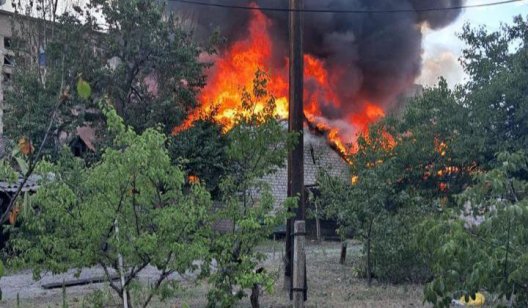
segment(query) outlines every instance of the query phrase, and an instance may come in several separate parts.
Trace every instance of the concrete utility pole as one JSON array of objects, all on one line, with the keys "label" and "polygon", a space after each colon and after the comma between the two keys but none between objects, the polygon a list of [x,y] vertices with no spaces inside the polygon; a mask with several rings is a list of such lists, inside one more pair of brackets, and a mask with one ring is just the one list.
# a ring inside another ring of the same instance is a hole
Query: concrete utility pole
[{"label": "concrete utility pole", "polygon": [[[285,286],[290,292],[290,299],[294,298],[293,293],[302,292],[304,298],[306,298],[306,284],[305,265],[302,274],[302,288],[293,285],[293,277],[294,272],[293,268],[298,266],[293,264],[294,260],[293,243],[297,234],[294,230],[294,222],[305,220],[304,187],[304,154],[303,131],[303,76],[304,64],[303,41],[303,20],[302,13],[298,11],[303,8],[303,0],[290,0],[289,27],[290,47],[289,60],[289,131],[298,133],[298,140],[294,149],[290,151],[288,159],[288,197],[299,197],[298,207],[294,219],[289,219],[287,223],[286,240],[285,280]],[[304,255],[300,259],[304,260]]]},{"label": "concrete utility pole", "polygon": [[299,220],[294,223],[294,236],[293,269],[293,308],[304,308],[304,303],[307,298],[306,293],[306,266],[305,243],[305,236],[306,232],[305,225],[305,220]]}]

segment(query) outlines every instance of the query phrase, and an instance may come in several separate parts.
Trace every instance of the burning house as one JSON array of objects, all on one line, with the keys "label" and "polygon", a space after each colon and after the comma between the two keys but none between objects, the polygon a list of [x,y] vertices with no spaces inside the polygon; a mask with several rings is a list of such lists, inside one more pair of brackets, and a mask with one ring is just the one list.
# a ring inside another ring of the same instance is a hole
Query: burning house
[{"label": "burning house", "polygon": [[[318,170],[323,170],[350,180],[346,161],[341,158],[353,152],[356,138],[372,124],[403,105],[406,97],[421,93],[421,89],[413,84],[421,72],[422,60],[422,38],[424,29],[439,29],[454,21],[461,12],[457,9],[431,11],[424,8],[444,8],[460,6],[464,0],[382,0],[378,1],[360,0],[305,0],[305,7],[310,9],[327,10],[323,12],[310,11],[303,14],[305,22],[304,37],[304,61],[305,171],[305,186],[314,186]],[[216,0],[205,0],[198,6],[191,3],[173,2],[173,9],[186,20],[198,38],[206,39],[217,30],[227,39],[215,55],[203,55],[203,61],[214,63],[207,73],[207,85],[199,95],[199,104],[183,124],[173,129],[175,133],[187,129],[203,114],[215,111],[214,119],[228,129],[233,125],[233,115],[242,109],[242,89],[251,89],[256,70],[265,70],[269,75],[268,91],[276,98],[275,116],[286,119],[288,115],[289,64],[288,53],[288,22],[287,1],[273,3],[273,10],[260,9],[270,7],[270,2],[257,0],[250,2],[241,0],[231,1],[230,5],[243,7],[247,9],[220,8],[215,6]],[[284,168],[268,177],[278,204],[286,198],[287,172]],[[372,13],[342,13],[343,10]],[[314,137],[313,131],[319,132],[322,137]]]},{"label": "burning house", "polygon": [[[387,113],[401,106],[398,99],[412,88],[416,79],[420,74],[422,65],[422,38],[424,29],[439,29],[454,21],[461,12],[457,9],[435,11],[423,10],[427,8],[444,8],[460,6],[464,0],[385,0],[379,1],[357,0],[305,0],[305,8],[328,11],[303,13],[305,21],[304,39],[305,51],[305,72],[304,114],[308,123],[319,130],[324,131],[332,146],[343,152],[352,151],[347,144],[353,144],[358,134]],[[241,88],[251,89],[254,75],[258,69],[267,71],[270,75],[269,91],[276,97],[277,106],[275,112],[277,116],[287,118],[288,108],[288,22],[287,1],[273,3],[274,10],[259,10],[273,6],[267,1],[231,1],[229,5],[246,7],[246,10],[214,7],[206,5],[218,3],[214,0],[206,0],[199,6],[188,3],[173,2],[173,9],[187,19],[197,37],[206,39],[217,29],[227,40],[215,56],[204,55],[203,60],[215,63],[208,72],[208,82],[199,99],[200,105],[181,127],[177,127],[176,131],[189,127],[202,113],[213,109],[217,110],[216,120],[229,127],[233,113],[241,108]],[[339,13],[344,10],[369,13]]]},{"label": "burning house", "polygon": [[[436,8],[441,9],[460,6],[464,0],[305,0],[305,7],[314,10],[303,14],[305,22],[304,37],[304,110],[305,124],[304,180],[306,188],[315,187],[317,173],[322,170],[350,181],[347,163],[343,157],[353,152],[356,138],[372,124],[384,117],[386,113],[399,109],[409,96],[419,95],[422,89],[414,84],[421,71],[422,63],[422,41],[424,29],[439,29],[446,26],[456,19],[460,13],[459,9],[439,10],[433,11],[425,9]],[[288,53],[288,1],[274,2],[256,0],[252,2],[241,0],[230,1],[229,5],[242,7],[246,9],[220,8],[215,6],[216,0],[203,0],[198,7],[192,3],[174,2],[171,7],[187,22],[197,37],[205,40],[216,31],[226,38],[225,44],[221,46],[215,55],[202,55],[203,61],[214,63],[207,73],[207,85],[199,95],[199,104],[183,124],[172,131],[177,133],[188,128],[205,113],[215,112],[214,119],[228,129],[233,125],[233,115],[242,109],[242,89],[251,89],[256,70],[265,70],[269,75],[268,91],[276,98],[275,116],[288,119],[289,64]],[[287,197],[287,169],[282,169],[268,176],[267,180],[271,185],[278,205]],[[343,14],[343,10],[360,12]]]},{"label": "burning house", "polygon": [[[317,179],[320,174],[325,173],[335,177],[339,177],[344,181],[349,182],[351,178],[349,164],[337,149],[331,147],[324,136],[320,136],[312,131],[305,129],[304,136],[304,173],[305,195],[306,203],[309,213],[315,214],[317,209],[309,196],[318,193],[318,186]],[[282,206],[287,197],[287,183],[288,181],[287,168],[285,167],[265,177],[263,180],[270,185],[272,193],[275,199],[275,206],[278,207]],[[336,225],[334,221],[322,220],[322,236],[335,236]],[[315,221],[313,215],[308,215],[307,224],[307,231],[311,237],[316,237]],[[284,230],[279,230],[280,234]]]}]

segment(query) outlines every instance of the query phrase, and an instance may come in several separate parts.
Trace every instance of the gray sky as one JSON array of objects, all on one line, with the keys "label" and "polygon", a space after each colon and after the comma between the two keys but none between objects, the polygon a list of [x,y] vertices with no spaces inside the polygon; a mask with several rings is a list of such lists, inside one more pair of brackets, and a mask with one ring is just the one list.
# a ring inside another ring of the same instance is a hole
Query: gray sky
[{"label": "gray sky", "polygon": [[[423,43],[424,55],[424,64],[421,77],[417,81],[418,84],[431,85],[435,84],[440,76],[444,76],[450,85],[462,82],[466,78],[458,61],[464,48],[464,43],[458,38],[456,34],[462,32],[463,25],[468,22],[474,26],[483,25],[492,30],[498,30],[501,23],[511,23],[516,15],[522,15],[528,18],[528,0],[523,2],[507,4],[498,6],[468,9],[463,12],[456,22],[441,30],[437,31],[426,31]],[[472,4],[496,2],[496,0],[471,0],[466,3]]]}]

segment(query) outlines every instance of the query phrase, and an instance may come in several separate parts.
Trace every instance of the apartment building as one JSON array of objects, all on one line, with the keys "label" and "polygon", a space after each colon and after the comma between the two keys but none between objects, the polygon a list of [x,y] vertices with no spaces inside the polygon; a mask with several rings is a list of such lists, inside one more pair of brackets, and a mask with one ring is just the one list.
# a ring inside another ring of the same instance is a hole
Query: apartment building
[{"label": "apartment building", "polygon": [[4,99],[4,89],[8,86],[13,72],[14,66],[14,54],[11,48],[11,44],[12,30],[11,21],[12,13],[2,10],[0,10],[0,81],[0,136],[4,135],[3,134],[3,121]]}]

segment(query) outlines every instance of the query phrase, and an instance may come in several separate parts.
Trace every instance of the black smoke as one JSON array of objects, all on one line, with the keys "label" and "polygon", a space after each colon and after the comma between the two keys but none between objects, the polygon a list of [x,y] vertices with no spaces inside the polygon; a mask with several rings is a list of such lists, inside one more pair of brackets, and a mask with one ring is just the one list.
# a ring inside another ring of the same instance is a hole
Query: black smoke
[{"label": "black smoke", "polygon": [[[426,24],[429,28],[437,29],[447,26],[459,16],[461,10],[440,10],[446,8],[458,7],[464,4],[464,0],[305,0],[305,8],[318,9],[379,11],[384,10],[407,10],[406,12],[388,13],[345,14],[335,13],[305,13],[305,30],[304,34],[305,52],[324,60],[327,68],[330,72],[342,72],[335,85],[345,110],[338,111],[328,107],[326,117],[330,119],[337,119],[347,113],[352,112],[365,100],[386,105],[394,101],[396,97],[409,88],[420,74],[422,59],[422,27]],[[199,37],[207,37],[216,29],[229,40],[227,45],[247,35],[248,24],[252,16],[250,11],[199,6],[189,4],[173,3],[173,9],[193,21],[195,32]],[[271,31],[274,39],[276,66],[284,65],[283,61],[288,51],[288,12],[264,12],[273,22]],[[256,0],[256,5],[263,7],[287,8],[287,0]],[[199,0],[204,2],[246,6],[251,5],[252,1]],[[440,9],[433,11],[422,11],[431,8]]]}]

